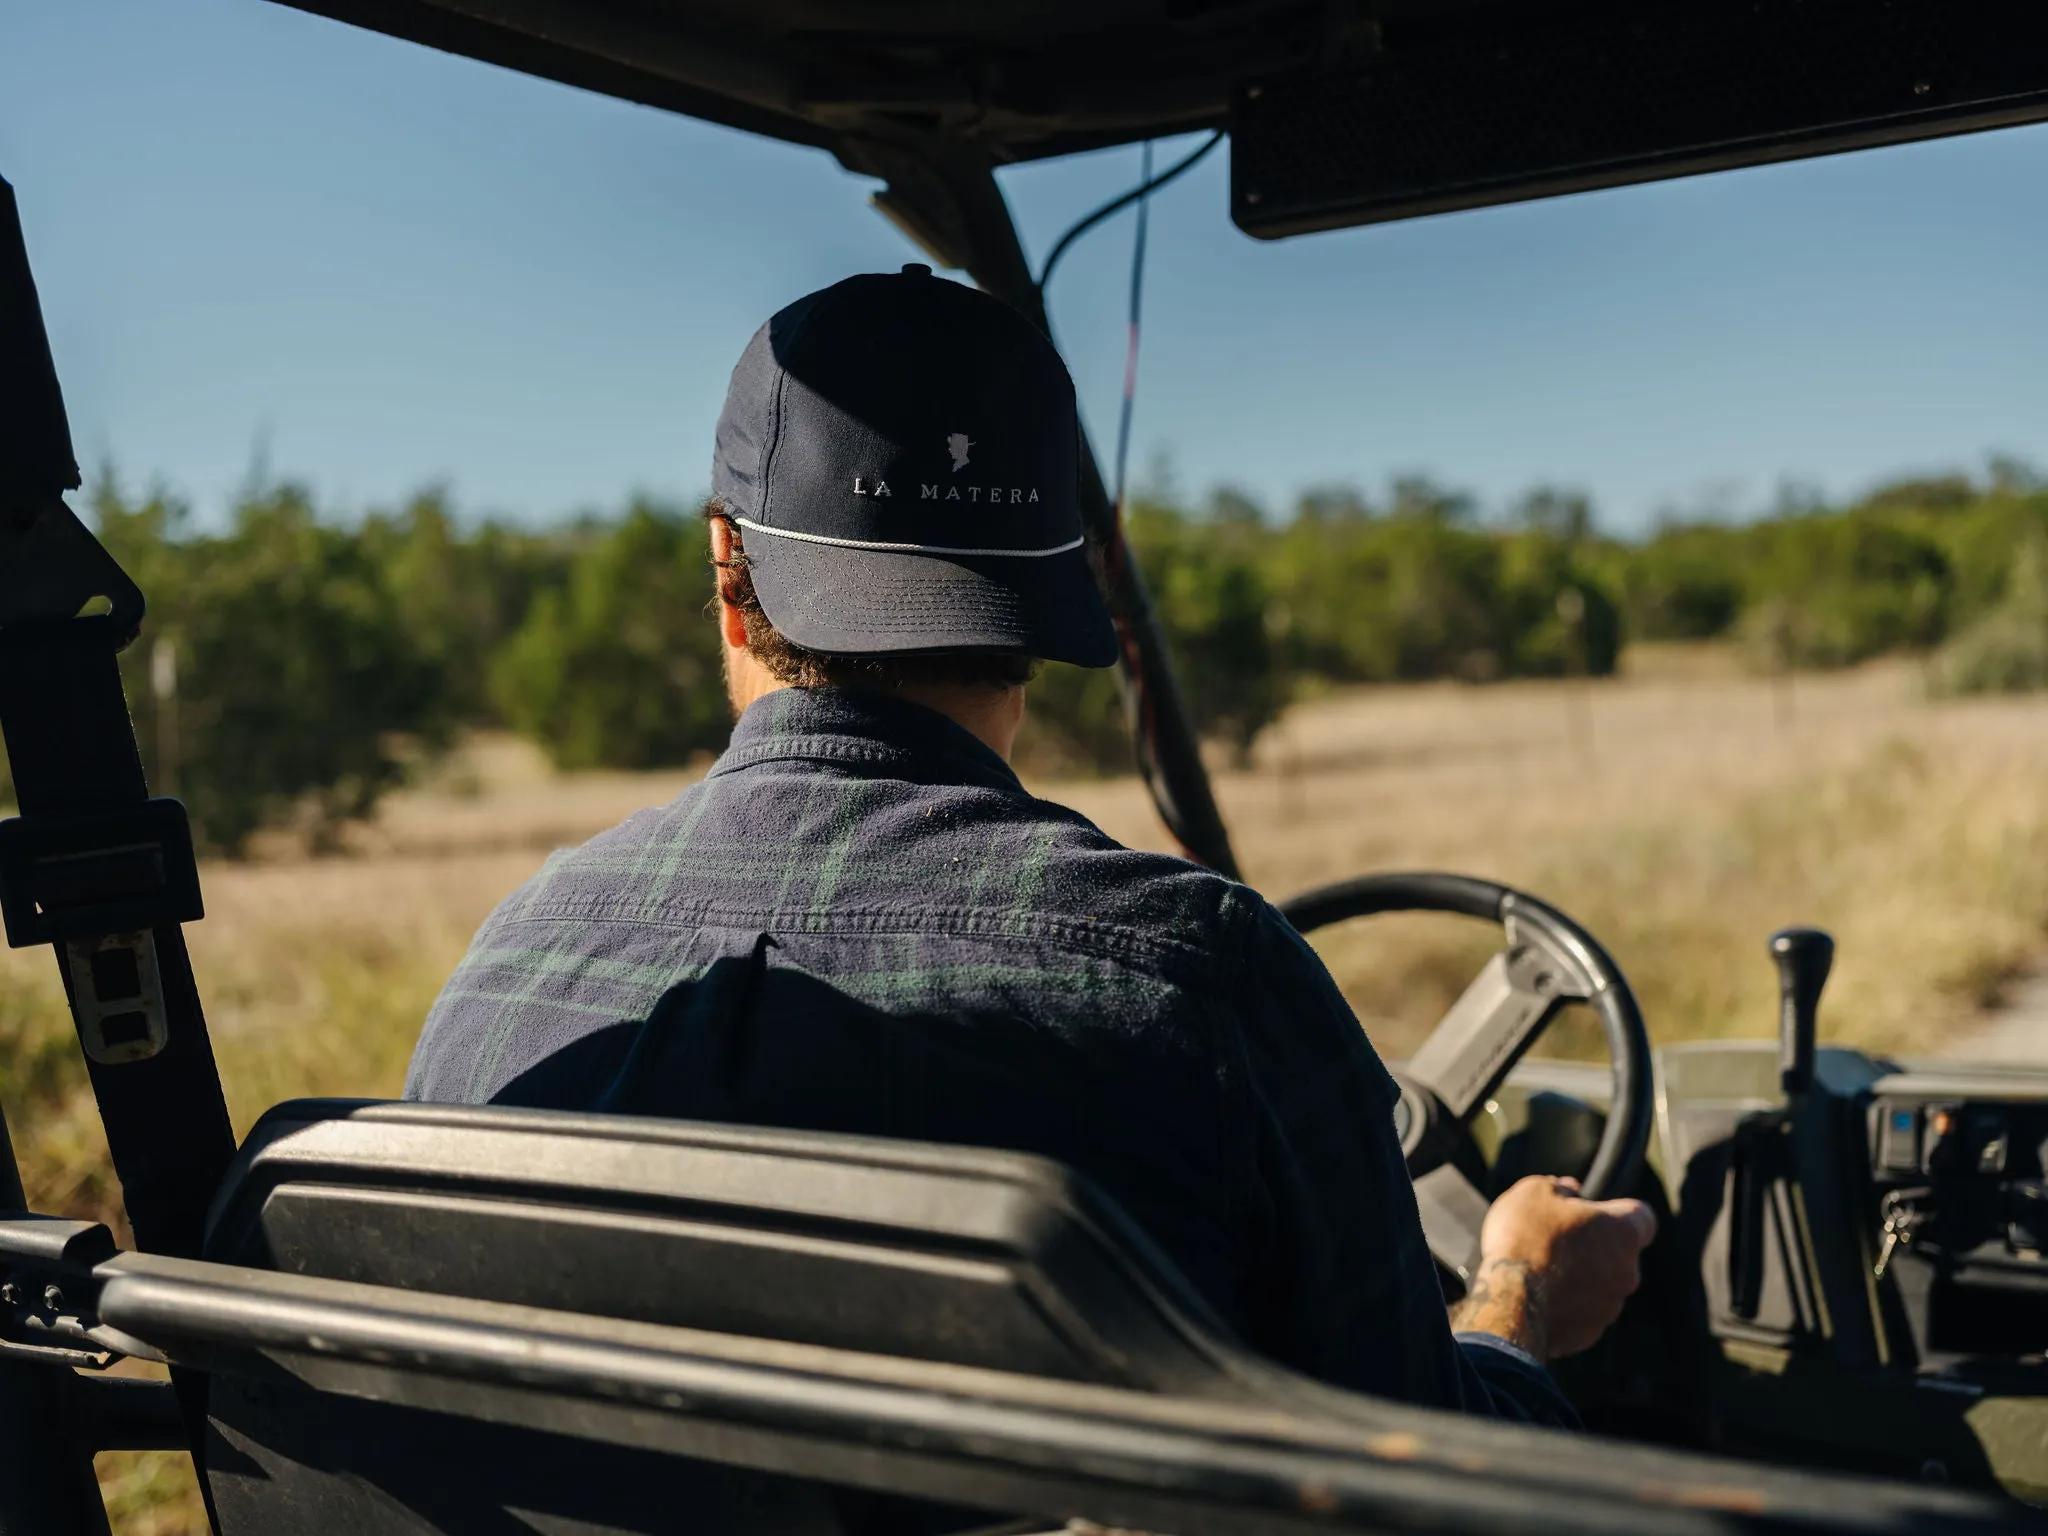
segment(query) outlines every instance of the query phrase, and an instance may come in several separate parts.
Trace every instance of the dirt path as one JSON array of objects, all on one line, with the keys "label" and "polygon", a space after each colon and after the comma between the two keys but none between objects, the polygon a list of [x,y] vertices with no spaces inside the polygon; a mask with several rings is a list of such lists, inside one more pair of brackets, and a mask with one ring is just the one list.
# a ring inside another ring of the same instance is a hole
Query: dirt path
[{"label": "dirt path", "polygon": [[2048,1064],[2048,963],[2015,982],[2006,1003],[1979,1028],[1964,1035],[1952,1047],[1939,1053],[1944,1056],[1980,1062],[2023,1064]]}]

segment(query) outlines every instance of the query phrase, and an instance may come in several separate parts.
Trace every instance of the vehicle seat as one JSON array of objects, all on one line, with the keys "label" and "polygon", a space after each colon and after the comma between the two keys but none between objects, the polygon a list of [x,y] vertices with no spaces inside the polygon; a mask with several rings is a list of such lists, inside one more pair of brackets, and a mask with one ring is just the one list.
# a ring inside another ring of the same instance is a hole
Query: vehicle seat
[{"label": "vehicle seat", "polygon": [[[256,1125],[216,1196],[205,1256],[219,1262],[445,1295],[1186,1396],[1271,1403],[1325,1391],[1244,1354],[1161,1252],[1088,1180],[1035,1156],[841,1136],[539,1110],[317,1100],[282,1104]],[[792,1479],[649,1456],[532,1427],[490,1425],[322,1394],[293,1384],[221,1376],[213,1383],[208,1475],[224,1531],[542,1530],[954,1530],[996,1518],[828,1490]]]}]

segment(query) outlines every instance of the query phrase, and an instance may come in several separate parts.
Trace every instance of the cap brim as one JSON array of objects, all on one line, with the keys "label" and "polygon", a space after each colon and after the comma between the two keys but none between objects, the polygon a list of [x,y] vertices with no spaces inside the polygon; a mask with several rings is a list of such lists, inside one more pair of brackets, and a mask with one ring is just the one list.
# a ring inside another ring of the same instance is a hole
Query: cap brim
[{"label": "cap brim", "polygon": [[1008,651],[1088,667],[1109,667],[1119,654],[1113,626],[1083,549],[1038,557],[948,556],[844,547],[748,531],[747,562],[763,612],[780,633],[796,645],[830,655],[871,655],[964,650]]}]

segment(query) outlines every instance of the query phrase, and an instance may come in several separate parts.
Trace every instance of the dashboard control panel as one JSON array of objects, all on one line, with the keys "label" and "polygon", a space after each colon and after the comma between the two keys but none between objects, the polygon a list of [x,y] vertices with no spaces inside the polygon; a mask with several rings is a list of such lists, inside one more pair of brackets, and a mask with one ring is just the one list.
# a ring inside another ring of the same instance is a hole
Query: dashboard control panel
[{"label": "dashboard control panel", "polygon": [[[2044,1157],[2048,1157],[2048,1101],[1948,1096],[1937,1091],[1925,1094],[1878,1093],[1868,1106],[1871,1171],[1879,1193],[1879,1276],[1901,1254],[1930,1262],[1944,1283],[2048,1291],[2048,1175],[2044,1175]],[[2032,1347],[2048,1347],[2048,1331]]]},{"label": "dashboard control panel", "polygon": [[2009,1176],[2038,1179],[2042,1176],[2043,1143],[2048,1143],[2048,1104],[2022,1102],[1922,1101],[1882,1098],[1872,1104],[1874,1172],[1880,1182],[1959,1176],[1998,1179]]}]

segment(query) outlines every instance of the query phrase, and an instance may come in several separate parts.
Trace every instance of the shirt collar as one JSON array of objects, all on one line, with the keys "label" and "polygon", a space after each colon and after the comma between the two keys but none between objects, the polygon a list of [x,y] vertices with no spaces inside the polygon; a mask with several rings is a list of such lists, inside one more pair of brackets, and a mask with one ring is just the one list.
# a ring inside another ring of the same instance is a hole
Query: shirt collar
[{"label": "shirt collar", "polygon": [[919,783],[978,785],[1023,795],[1023,786],[1002,758],[970,732],[934,709],[872,690],[829,688],[781,688],[753,702],[736,723],[729,745],[707,776],[717,778],[767,761],[812,760],[876,767]]}]

